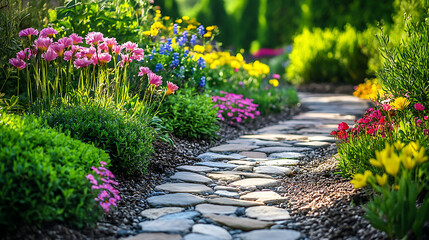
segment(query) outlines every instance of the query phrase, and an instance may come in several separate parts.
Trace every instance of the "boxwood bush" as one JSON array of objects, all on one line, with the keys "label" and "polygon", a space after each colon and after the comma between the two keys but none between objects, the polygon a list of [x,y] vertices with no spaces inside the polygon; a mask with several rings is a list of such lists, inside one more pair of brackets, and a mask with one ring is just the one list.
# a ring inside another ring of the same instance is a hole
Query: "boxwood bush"
[{"label": "boxwood bush", "polygon": [[217,122],[217,109],[213,107],[215,104],[210,96],[205,94],[197,94],[191,89],[188,88],[177,91],[175,95],[170,95],[164,103],[163,103],[160,117],[162,118],[167,128],[175,135],[179,137],[193,139],[213,139],[219,129]]},{"label": "boxwood bush", "polygon": [[41,127],[40,121],[28,115],[25,119],[18,116],[0,113],[0,228],[11,232],[23,225],[40,225],[47,222],[66,222],[73,225],[82,226],[86,223],[91,223],[98,219],[102,211],[96,204],[94,199],[97,195],[92,192],[90,183],[85,176],[92,171],[91,166],[98,166],[100,161],[110,162],[108,155],[103,151],[91,145],[83,143],[53,129]]},{"label": "boxwood bush", "polygon": [[148,166],[153,148],[152,143],[154,139],[154,133],[152,129],[148,124],[150,118],[146,117],[136,118],[130,117],[111,107],[104,107],[96,103],[90,104],[55,108],[51,112],[43,114],[42,117],[48,125],[63,132],[67,132],[74,138],[89,143],[93,143],[95,146],[104,150],[110,155],[112,162],[112,171],[116,174],[127,176],[144,174]]}]

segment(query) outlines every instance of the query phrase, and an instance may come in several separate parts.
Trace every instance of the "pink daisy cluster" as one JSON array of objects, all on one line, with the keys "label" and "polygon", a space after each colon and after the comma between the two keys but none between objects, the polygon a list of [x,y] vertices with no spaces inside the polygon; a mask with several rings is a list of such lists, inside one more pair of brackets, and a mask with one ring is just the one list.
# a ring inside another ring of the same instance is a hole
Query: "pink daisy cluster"
[{"label": "pink daisy cluster", "polygon": [[225,95],[223,96],[213,96],[212,101],[217,103],[214,107],[219,108],[218,114],[218,118],[223,121],[228,120],[228,124],[233,124],[235,120],[235,122],[240,123],[244,120],[248,118],[254,119],[256,115],[260,115],[260,113],[257,109],[258,105],[253,103],[253,99],[243,98],[243,95],[233,94],[235,93],[229,93],[222,91],[220,93]]},{"label": "pink daisy cluster", "polygon": [[118,185],[118,182],[111,180],[116,177],[106,168],[106,162],[100,161],[101,166],[97,168],[92,166],[92,169],[96,174],[100,176],[101,182],[99,183],[92,174],[89,174],[85,177],[93,184],[92,189],[100,191],[98,195],[94,200],[98,202],[105,212],[109,212],[111,206],[117,206],[117,201],[121,200],[118,190],[114,188],[111,184]]}]

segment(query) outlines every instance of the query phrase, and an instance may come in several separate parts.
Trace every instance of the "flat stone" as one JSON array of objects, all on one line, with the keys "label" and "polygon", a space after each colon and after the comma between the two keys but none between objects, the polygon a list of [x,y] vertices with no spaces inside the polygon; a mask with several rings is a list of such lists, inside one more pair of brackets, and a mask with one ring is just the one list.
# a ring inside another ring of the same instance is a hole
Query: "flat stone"
[{"label": "flat stone", "polygon": [[196,233],[191,233],[184,236],[183,240],[223,240],[214,236],[204,234]]},{"label": "flat stone", "polygon": [[177,169],[182,171],[199,172],[203,172],[203,173],[207,172],[211,172],[216,170],[218,169],[204,166],[186,165],[181,165],[183,166],[178,166]]},{"label": "flat stone", "polygon": [[253,139],[249,138],[245,139],[241,138],[238,138],[233,140],[228,140],[227,143],[232,144],[242,144],[251,145],[259,141],[262,141],[258,139]]},{"label": "flat stone", "polygon": [[261,141],[254,144],[258,146],[269,147],[290,147],[293,145],[286,143],[284,143],[276,141]]},{"label": "flat stone", "polygon": [[177,207],[165,207],[163,208],[152,208],[144,210],[141,213],[142,216],[149,219],[156,219],[165,215],[166,215],[183,211],[184,209],[185,208]]},{"label": "flat stone", "polygon": [[315,148],[326,147],[331,145],[331,143],[327,142],[313,141],[309,141],[311,142],[304,142],[296,143],[295,146],[304,147]]},{"label": "flat stone", "polygon": [[194,224],[192,228],[192,232],[216,237],[216,238],[224,240],[231,240],[232,238],[230,234],[226,230],[221,227],[215,225],[207,224]]},{"label": "flat stone", "polygon": [[246,151],[248,152],[240,152],[239,154],[247,157],[254,158],[265,158],[268,156],[264,153],[262,152],[252,152]]},{"label": "flat stone", "polygon": [[204,215],[207,214],[234,214],[237,209],[237,207],[235,206],[219,205],[213,204],[200,204],[195,207],[195,210],[199,212]]},{"label": "flat stone", "polygon": [[265,174],[253,173],[248,172],[234,171],[220,171],[217,173],[222,174],[229,174],[242,176],[248,178],[268,178],[273,179],[273,177],[269,175]]},{"label": "flat stone", "polygon": [[280,182],[279,180],[264,178],[247,178],[245,179],[244,179],[231,183],[232,186],[247,187],[255,186],[257,188],[264,188],[276,186],[281,183]]},{"label": "flat stone", "polygon": [[290,218],[289,212],[288,211],[284,209],[271,206],[256,206],[254,207],[250,207],[246,209],[246,214],[248,217],[255,218],[259,220],[271,221],[275,221],[286,220]]},{"label": "flat stone", "polygon": [[225,205],[229,205],[241,207],[246,207],[262,205],[264,204],[261,202],[250,201],[234,199],[222,197],[218,197],[220,198],[208,199],[207,198],[207,202],[213,204]]},{"label": "flat stone", "polygon": [[234,229],[240,229],[245,231],[249,231],[257,229],[262,229],[267,228],[275,224],[271,222],[266,222],[258,220],[251,219],[238,217],[228,216],[222,215],[208,214],[204,216],[218,223],[219,224],[227,226]]},{"label": "flat stone", "polygon": [[281,203],[285,201],[286,199],[282,197],[277,193],[273,191],[269,190],[266,190],[262,191],[257,191],[245,194],[246,195],[241,195],[240,198],[242,200],[250,200],[265,203]]},{"label": "flat stone", "polygon": [[237,167],[231,170],[234,171],[241,171],[248,172],[252,172],[254,167],[252,166],[246,166],[242,165]]},{"label": "flat stone", "polygon": [[168,240],[181,240],[182,238],[183,237],[179,234],[175,234],[157,233],[143,233],[127,238],[127,240]]},{"label": "flat stone", "polygon": [[296,152],[281,152],[279,153],[274,153],[269,155],[270,158],[282,159],[283,158],[302,158],[306,156],[302,153]]},{"label": "flat stone", "polygon": [[218,186],[220,185],[214,187],[215,192],[216,191],[221,190],[230,191],[237,192],[239,189],[235,187],[225,186]]},{"label": "flat stone", "polygon": [[172,206],[183,207],[192,206],[201,203],[205,202],[205,199],[188,193],[177,193],[173,194],[168,194],[157,196],[149,197],[147,200],[149,204],[150,205],[154,207],[165,207]]},{"label": "flat stone", "polygon": [[165,191],[173,193],[200,193],[198,194],[214,192],[211,188],[201,184],[187,183],[166,183],[155,187],[155,190],[161,191]]},{"label": "flat stone", "polygon": [[201,215],[199,212],[195,211],[188,211],[186,212],[182,212],[169,214],[161,217],[159,218],[160,220],[169,219],[192,219]]},{"label": "flat stone", "polygon": [[290,166],[297,165],[299,162],[299,160],[289,159],[281,159],[277,160],[268,160],[259,162],[259,165],[262,166]]},{"label": "flat stone", "polygon": [[282,176],[286,175],[291,174],[292,170],[291,169],[286,167],[270,166],[262,166],[258,167],[255,167],[254,170],[255,173],[265,174],[274,175],[278,175]]},{"label": "flat stone", "polygon": [[196,157],[204,161],[211,161],[228,160],[239,160],[245,157],[237,154],[233,154],[229,155],[215,153],[209,152],[207,152],[200,155]]},{"label": "flat stone", "polygon": [[247,144],[224,144],[214,147],[210,148],[210,151],[215,152],[229,152],[244,151],[248,151],[256,148],[258,147],[253,145]]},{"label": "flat stone", "polygon": [[351,121],[355,120],[355,116],[353,115],[342,115],[338,113],[332,113],[314,112],[305,112],[293,117],[293,119],[298,120],[303,120],[303,119],[307,120],[314,119],[320,121],[323,119],[329,119],[336,120],[339,122],[346,120],[350,120]]},{"label": "flat stone", "polygon": [[307,138],[307,137],[302,135],[286,134],[277,134],[265,133],[267,134],[249,135],[244,135],[239,137],[244,139],[251,138],[263,140],[269,140],[273,141],[285,139],[283,140],[306,140]]},{"label": "flat stone", "polygon": [[190,229],[194,223],[194,221],[187,219],[165,219],[167,220],[163,220],[145,221],[139,224],[141,225],[143,233],[144,232],[157,232],[176,233],[187,233],[191,230]]},{"label": "flat stone", "polygon": [[258,151],[266,153],[273,153],[290,152],[300,152],[307,151],[311,150],[311,148],[303,147],[263,147],[265,148],[261,148],[254,150],[257,151]]},{"label": "flat stone", "polygon": [[225,190],[218,190],[213,193],[222,197],[237,198],[241,197],[240,196],[237,192],[233,192]]},{"label": "flat stone", "polygon": [[311,141],[317,141],[328,142],[333,143],[335,142],[335,138],[332,136],[325,136],[319,135],[321,136],[311,136],[307,138]]},{"label": "flat stone", "polygon": [[208,177],[215,180],[220,180],[228,182],[236,181],[241,180],[241,176],[239,175],[234,174],[216,173],[211,173],[207,174]]},{"label": "flat stone", "polygon": [[276,229],[272,229],[270,230],[256,230],[240,234],[238,238],[242,240],[259,240],[263,239],[276,240],[296,240],[300,238],[301,238],[301,233],[297,231],[291,230]]},{"label": "flat stone", "polygon": [[274,126],[270,126],[262,128],[256,131],[259,133],[265,133],[280,132],[282,131],[291,129],[291,126],[285,125],[272,125]]},{"label": "flat stone", "polygon": [[239,165],[225,163],[221,162],[198,162],[194,164],[197,165],[209,167],[212,167],[224,169],[232,169],[238,166]]},{"label": "flat stone", "polygon": [[187,182],[196,183],[200,183],[207,184],[212,182],[212,179],[211,179],[199,174],[190,172],[176,172],[173,176],[169,177],[172,179],[179,180]]},{"label": "flat stone", "polygon": [[256,164],[255,162],[243,160],[234,160],[226,162],[230,164],[242,165],[251,166],[255,166]]}]

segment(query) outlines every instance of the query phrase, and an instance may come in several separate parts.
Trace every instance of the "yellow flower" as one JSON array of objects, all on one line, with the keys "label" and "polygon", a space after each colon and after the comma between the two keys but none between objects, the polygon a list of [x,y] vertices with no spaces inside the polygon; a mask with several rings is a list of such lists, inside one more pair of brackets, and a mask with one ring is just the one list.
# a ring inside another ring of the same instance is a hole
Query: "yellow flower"
[{"label": "yellow flower", "polygon": [[209,26],[205,29],[208,31],[213,31],[215,28],[215,26]]},{"label": "yellow flower", "polygon": [[142,33],[146,36],[150,36],[151,35],[151,31],[145,31]]},{"label": "yellow flower", "polygon": [[182,24],[182,19],[177,19],[175,22],[180,24],[181,22]]},{"label": "yellow flower", "polygon": [[418,163],[416,164],[421,164],[428,160],[428,158],[429,157],[425,156],[425,148],[422,146],[419,151],[415,151],[413,154],[414,160]]},{"label": "yellow flower", "polygon": [[368,170],[367,170],[363,173],[365,174],[358,174],[354,175],[353,180],[350,181],[350,183],[354,185],[354,188],[362,188],[366,186],[368,178],[371,176],[372,176],[372,172]]},{"label": "yellow flower", "polygon": [[181,18],[185,21],[188,21],[190,19],[189,16],[184,16]]},{"label": "yellow flower", "polygon": [[385,169],[387,173],[393,176],[396,176],[399,170],[400,166],[400,159],[397,154],[392,152],[392,153],[384,155],[385,157],[383,161]]},{"label": "yellow flower", "polygon": [[404,155],[405,156],[401,156],[401,159],[403,164],[405,168],[409,170],[410,169],[411,169],[416,165],[416,161],[412,157]]},{"label": "yellow flower", "polygon": [[388,177],[384,172],[382,176],[379,176],[377,173],[376,178],[377,182],[380,186],[384,186],[386,184]]},{"label": "yellow flower", "polygon": [[270,83],[273,87],[277,87],[279,85],[279,81],[276,79],[272,79],[270,80],[269,81],[269,85]]},{"label": "yellow flower", "polygon": [[211,32],[208,32],[203,35],[203,36],[207,38],[209,38],[213,35],[212,34]]},{"label": "yellow flower", "polygon": [[171,18],[168,16],[164,16],[163,19],[167,21]]},{"label": "yellow flower", "polygon": [[200,45],[195,45],[193,51],[201,53],[204,53],[205,49],[205,47]]},{"label": "yellow flower", "polygon": [[397,98],[396,98],[394,102],[390,104],[391,106],[392,107],[398,110],[402,110],[406,108],[410,103],[410,102],[407,98],[403,97],[399,97]]},{"label": "yellow flower", "polygon": [[162,12],[160,10],[156,10],[155,12],[156,14],[160,14]]},{"label": "yellow flower", "polygon": [[383,163],[375,159],[371,158],[369,161],[371,165],[375,166],[376,167],[382,167],[383,165]]},{"label": "yellow flower", "polygon": [[405,144],[398,140],[394,143],[394,146],[397,151],[400,151],[405,145]]}]

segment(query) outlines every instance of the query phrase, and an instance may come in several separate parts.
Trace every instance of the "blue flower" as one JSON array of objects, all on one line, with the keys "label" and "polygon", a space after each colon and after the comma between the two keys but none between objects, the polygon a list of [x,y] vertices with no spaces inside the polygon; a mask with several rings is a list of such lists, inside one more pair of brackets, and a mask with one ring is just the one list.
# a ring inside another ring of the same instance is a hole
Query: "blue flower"
[{"label": "blue flower", "polygon": [[191,38],[190,43],[191,45],[195,45],[197,40],[197,36],[196,35],[192,35]]},{"label": "blue flower", "polygon": [[201,57],[197,60],[197,63],[201,68],[205,68],[206,67],[206,63],[204,59]]},{"label": "blue flower", "polygon": [[163,44],[161,44],[159,50],[159,54],[164,55],[165,53],[165,48]]},{"label": "blue flower", "polygon": [[183,66],[181,66],[179,70],[180,71],[176,73],[177,76],[181,78],[184,78],[185,77],[184,72],[185,74],[185,67]]},{"label": "blue flower", "polygon": [[206,78],[205,76],[202,76],[199,83],[199,87],[203,88],[205,86],[205,82]]},{"label": "blue flower", "polygon": [[157,63],[155,67],[155,72],[158,72],[159,70],[163,69],[163,65],[161,63]]},{"label": "blue flower", "polygon": [[170,64],[170,68],[174,68],[178,66],[179,64],[179,60],[173,60]]},{"label": "blue flower", "polygon": [[200,25],[198,28],[198,34],[203,35],[205,34],[205,30],[203,25]]},{"label": "blue flower", "polygon": [[177,36],[178,32],[178,24],[174,24],[173,27],[173,34],[176,34]]},{"label": "blue flower", "polygon": [[179,56],[179,53],[175,52],[174,54],[173,52],[173,58],[176,60],[178,60]]},{"label": "blue flower", "polygon": [[188,32],[186,31],[185,30],[182,34],[183,39],[184,38],[187,38]]},{"label": "blue flower", "polygon": [[189,53],[189,50],[185,50],[184,55],[184,57],[187,57]]},{"label": "blue flower", "polygon": [[180,37],[178,41],[178,45],[181,47],[186,44],[187,40],[188,39],[184,37]]}]

